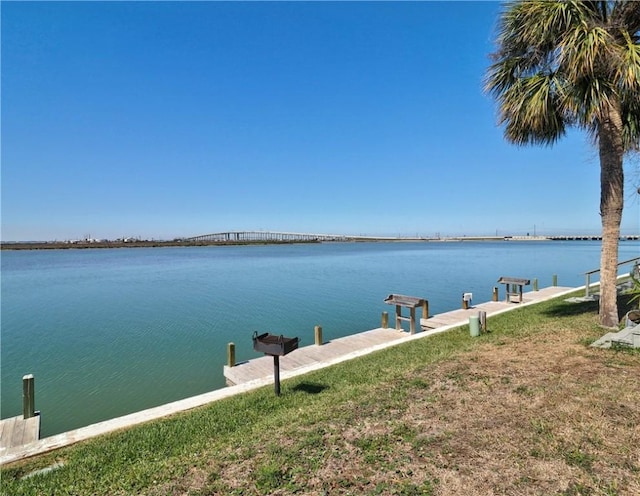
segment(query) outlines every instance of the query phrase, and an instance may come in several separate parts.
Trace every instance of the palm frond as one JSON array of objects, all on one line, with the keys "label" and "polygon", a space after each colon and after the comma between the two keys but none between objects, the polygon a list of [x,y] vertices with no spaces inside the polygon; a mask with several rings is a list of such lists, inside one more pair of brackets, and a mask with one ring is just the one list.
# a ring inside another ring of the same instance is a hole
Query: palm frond
[{"label": "palm frond", "polygon": [[603,70],[604,61],[611,55],[613,40],[609,34],[604,28],[597,26],[590,26],[582,23],[574,29],[566,33],[559,43],[559,54],[560,64],[569,79],[576,79],[584,77],[596,77],[598,72]]},{"label": "palm frond", "polygon": [[626,150],[640,152],[640,92],[631,97],[623,100],[622,110],[623,124],[623,143]]},{"label": "palm frond", "polygon": [[640,36],[640,6],[636,0],[620,0],[613,3],[610,18],[610,24],[617,29],[631,34],[635,39],[636,44],[638,41],[638,36]]},{"label": "palm frond", "polygon": [[620,87],[622,92],[635,92],[640,93],[640,45],[638,41],[634,41],[629,33],[625,32],[623,35],[624,43],[618,47],[616,59],[618,63],[615,68],[615,77],[619,82]]},{"label": "palm frond", "polygon": [[565,117],[560,104],[561,94],[558,90],[560,86],[557,78],[553,75],[543,75],[540,74],[521,79],[504,92],[501,107],[501,123],[506,124],[505,135],[511,141],[517,144],[541,144],[550,145],[554,143],[565,134]]}]

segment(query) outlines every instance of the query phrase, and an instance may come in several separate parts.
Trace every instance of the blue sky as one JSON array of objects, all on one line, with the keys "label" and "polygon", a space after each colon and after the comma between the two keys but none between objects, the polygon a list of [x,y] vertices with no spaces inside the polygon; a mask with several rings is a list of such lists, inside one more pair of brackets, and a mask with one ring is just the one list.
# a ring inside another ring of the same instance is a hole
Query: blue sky
[{"label": "blue sky", "polygon": [[[599,233],[599,157],[585,134],[575,131],[551,148],[508,145],[496,123],[496,104],[481,90],[501,5],[494,2],[2,2],[2,241],[29,240],[136,237],[162,239],[233,230],[255,230],[384,235],[433,235]],[[638,233],[640,225],[637,163],[628,165],[623,232]]]}]

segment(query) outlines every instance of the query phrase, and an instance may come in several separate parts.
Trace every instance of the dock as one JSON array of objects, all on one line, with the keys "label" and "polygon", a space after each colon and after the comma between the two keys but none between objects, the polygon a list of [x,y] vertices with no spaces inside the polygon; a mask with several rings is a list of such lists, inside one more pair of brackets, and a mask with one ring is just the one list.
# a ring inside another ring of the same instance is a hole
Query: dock
[{"label": "dock", "polygon": [[[321,345],[311,345],[300,348],[285,356],[280,357],[280,369],[284,377],[305,373],[413,339],[425,337],[468,323],[471,316],[477,316],[480,311],[485,312],[487,317],[545,300],[575,290],[575,288],[552,286],[543,289],[524,293],[522,303],[515,303],[504,301],[491,301],[471,306],[420,319],[421,332],[411,335],[408,331],[391,328],[378,328],[331,340]],[[237,364],[233,367],[225,366],[223,371],[227,385],[233,386],[274,377],[272,356],[267,355]]]},{"label": "dock", "polygon": [[[339,357],[356,354],[361,350],[390,343],[402,339],[407,333],[393,329],[378,328],[353,335],[331,340],[319,346],[314,345],[306,346],[280,358],[280,369],[284,374],[303,368],[321,364],[326,364]],[[232,367],[224,366],[224,374],[227,384],[231,386],[245,383],[265,377],[273,377],[273,360],[271,356],[265,356],[240,363]]]},{"label": "dock", "polygon": [[30,445],[40,439],[40,413],[35,410],[34,376],[30,374],[23,376],[23,415],[0,420],[0,455],[14,448],[20,448],[26,445]]},{"label": "dock", "polygon": [[13,448],[29,444],[39,440],[40,434],[40,415],[35,415],[26,419],[22,415],[0,420],[0,452]]}]

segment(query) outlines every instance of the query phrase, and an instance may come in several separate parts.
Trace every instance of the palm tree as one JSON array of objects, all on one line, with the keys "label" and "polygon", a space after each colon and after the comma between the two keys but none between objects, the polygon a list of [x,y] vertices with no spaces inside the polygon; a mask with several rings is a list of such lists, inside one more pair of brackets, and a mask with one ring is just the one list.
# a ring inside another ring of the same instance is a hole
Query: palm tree
[{"label": "palm tree", "polygon": [[616,327],[618,323],[616,288],[619,238],[624,199],[623,157],[629,152],[640,148],[640,3],[633,1],[578,1],[524,0],[508,2],[500,17],[496,51],[486,75],[485,89],[498,100],[500,122],[507,140],[518,145],[533,144],[553,145],[572,126],[588,131],[598,147],[601,170],[601,187],[600,208],[602,235],[599,318],[601,326]]}]

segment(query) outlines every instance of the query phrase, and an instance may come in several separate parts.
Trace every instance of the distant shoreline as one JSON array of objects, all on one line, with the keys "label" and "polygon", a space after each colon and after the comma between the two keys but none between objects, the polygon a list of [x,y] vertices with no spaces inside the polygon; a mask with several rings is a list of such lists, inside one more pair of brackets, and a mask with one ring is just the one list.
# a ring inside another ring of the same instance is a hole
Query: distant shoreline
[{"label": "distant shoreline", "polygon": [[[43,250],[66,249],[95,249],[128,248],[181,247],[228,246],[255,245],[274,245],[313,244],[327,242],[319,240],[249,240],[227,241],[201,240],[186,239],[180,240],[149,240],[85,241],[63,242],[58,241],[44,242],[6,242],[0,243],[0,250]],[[490,236],[462,236],[460,237],[426,238],[377,238],[361,237],[339,242],[457,242],[500,241],[510,242],[527,241],[597,241],[602,240],[600,236]],[[621,236],[621,241],[628,240],[638,240],[639,236]]]},{"label": "distant shoreline", "polygon": [[[83,241],[63,242],[59,241],[31,242],[10,242],[0,243],[0,250],[45,250],[68,249],[98,249],[123,248],[187,247],[224,246],[310,244],[322,243],[328,241],[314,240],[239,240],[228,241],[183,239],[185,240],[147,240]],[[450,242],[473,241],[508,241],[513,240],[517,241],[526,239],[506,237],[457,237],[435,238],[373,238],[361,237],[339,242]],[[550,241],[545,237],[529,237],[525,240],[538,241]]]},{"label": "distant shoreline", "polygon": [[296,241],[298,242],[286,241],[279,242],[273,241],[268,242],[250,241],[228,241],[223,242],[217,241],[184,241],[177,240],[173,241],[126,241],[84,242],[16,242],[0,243],[0,250],[43,250],[66,249],[99,249],[122,248],[144,248],[167,247],[187,247],[210,246],[222,246],[251,245],[316,243],[316,241]]}]

